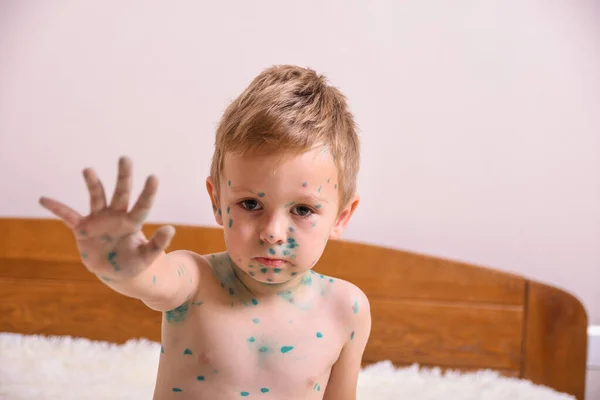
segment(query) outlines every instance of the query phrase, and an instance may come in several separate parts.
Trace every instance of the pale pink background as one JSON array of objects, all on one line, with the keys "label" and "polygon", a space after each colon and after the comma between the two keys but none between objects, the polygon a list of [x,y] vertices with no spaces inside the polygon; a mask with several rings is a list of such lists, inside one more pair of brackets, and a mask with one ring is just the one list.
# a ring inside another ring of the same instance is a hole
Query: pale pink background
[{"label": "pale pink background", "polygon": [[212,150],[214,128],[224,108],[261,69],[275,63],[295,63],[316,68],[346,93],[362,130],[363,160],[359,183],[362,203],[344,238],[453,258],[514,272],[564,288],[578,296],[588,308],[591,323],[600,324],[600,6],[591,0],[466,2],[378,1],[248,1],[200,2],[116,1],[89,2],[69,1],[3,1],[0,7],[0,216],[49,217],[36,201],[43,194],[63,199],[82,212],[87,210],[87,199],[80,171],[88,165],[96,168],[109,189],[113,187],[118,155],[127,154],[135,161],[136,191],[147,174],[156,173],[161,180],[160,193],[151,216],[152,221],[214,225],[204,185]]}]

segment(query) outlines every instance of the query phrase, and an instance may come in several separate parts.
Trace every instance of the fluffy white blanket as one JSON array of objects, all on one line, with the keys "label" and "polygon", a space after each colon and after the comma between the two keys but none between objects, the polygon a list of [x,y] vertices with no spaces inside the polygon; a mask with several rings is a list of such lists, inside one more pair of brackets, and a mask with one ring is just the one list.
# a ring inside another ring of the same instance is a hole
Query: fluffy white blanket
[{"label": "fluffy white blanket", "polygon": [[[48,399],[105,400],[109,399],[148,400],[152,397],[160,350],[160,344],[146,340],[132,340],[122,345],[69,337],[51,337],[0,333],[0,399],[13,400]],[[453,372],[444,374],[437,369],[422,369],[416,365],[405,368],[396,369],[388,362],[381,362],[361,370],[358,387],[358,400],[385,400],[389,399],[430,400],[434,399],[467,400],[574,400],[574,397],[559,393],[548,388],[534,385],[527,381],[502,377],[491,371],[481,371],[465,374]]]}]

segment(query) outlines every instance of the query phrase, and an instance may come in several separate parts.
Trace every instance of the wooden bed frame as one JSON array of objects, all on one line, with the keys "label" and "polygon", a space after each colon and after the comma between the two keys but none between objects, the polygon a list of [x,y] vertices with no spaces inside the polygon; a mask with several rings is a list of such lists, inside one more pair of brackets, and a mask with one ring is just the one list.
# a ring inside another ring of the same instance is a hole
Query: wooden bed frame
[{"label": "wooden bed frame", "polygon": [[[518,377],[584,398],[587,342],[587,316],[582,304],[573,296],[556,288],[518,276],[463,263],[392,249],[344,241],[332,241],[314,270],[351,281],[363,289],[370,299],[373,322],[371,335],[364,357],[364,365],[383,360],[390,360],[397,366],[412,364],[462,370],[493,369],[504,375]],[[160,342],[160,314],[147,308],[140,301],[117,294],[105,286],[82,266],[70,230],[58,220],[5,218],[0,220],[0,331],[27,334],[64,335],[121,343],[132,338],[143,337]],[[202,254],[225,250],[222,232],[219,228],[176,226],[177,232],[170,249],[190,249]],[[158,226],[149,224],[143,229],[150,235]]]}]

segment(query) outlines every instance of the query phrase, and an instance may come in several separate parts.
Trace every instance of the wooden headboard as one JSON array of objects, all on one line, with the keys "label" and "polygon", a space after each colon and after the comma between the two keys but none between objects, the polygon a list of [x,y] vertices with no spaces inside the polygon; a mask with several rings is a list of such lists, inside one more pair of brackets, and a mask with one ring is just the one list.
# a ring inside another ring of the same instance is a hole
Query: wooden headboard
[{"label": "wooden headboard", "polygon": [[[364,364],[388,359],[398,366],[417,363],[421,365],[463,370],[494,369],[505,375],[525,378],[584,399],[587,340],[587,316],[582,304],[573,296],[558,289],[522,277],[463,263],[392,249],[343,241],[331,241],[316,267],[316,271],[351,281],[363,289],[370,299],[373,319],[372,332],[364,357]],[[120,295],[106,287],[81,265],[71,232],[57,219],[0,219],[0,331],[27,334],[64,335],[121,343],[131,338],[143,337],[160,342],[160,314],[148,308],[139,301]],[[216,228],[176,226],[177,232],[170,249],[190,249],[201,254],[225,250],[222,231]],[[148,235],[156,229],[157,225],[147,225],[144,230]]]}]

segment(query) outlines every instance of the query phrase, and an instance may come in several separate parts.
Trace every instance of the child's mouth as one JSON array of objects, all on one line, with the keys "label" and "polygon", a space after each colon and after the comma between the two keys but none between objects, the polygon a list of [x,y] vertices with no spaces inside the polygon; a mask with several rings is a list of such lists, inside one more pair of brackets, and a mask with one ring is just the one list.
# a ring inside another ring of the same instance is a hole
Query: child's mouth
[{"label": "child's mouth", "polygon": [[270,258],[258,257],[254,259],[259,262],[261,264],[265,266],[272,267],[280,267],[287,263],[287,261],[286,260]]}]

